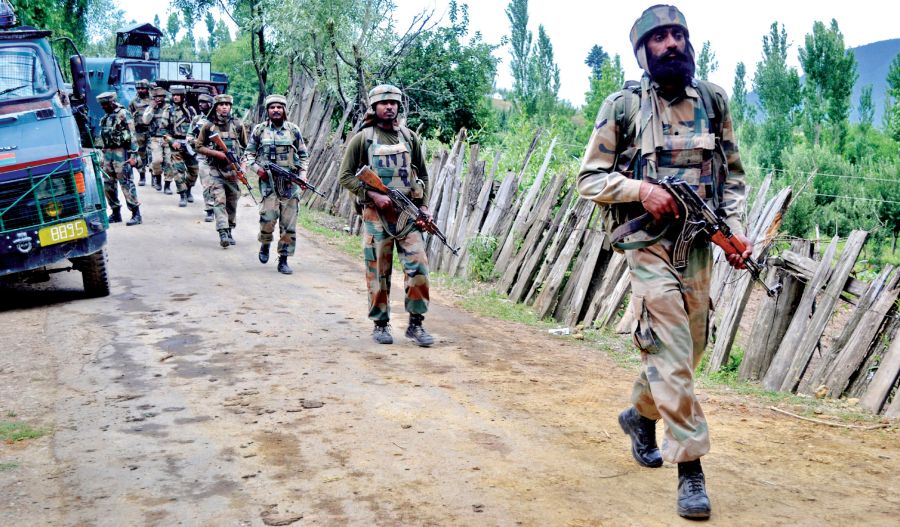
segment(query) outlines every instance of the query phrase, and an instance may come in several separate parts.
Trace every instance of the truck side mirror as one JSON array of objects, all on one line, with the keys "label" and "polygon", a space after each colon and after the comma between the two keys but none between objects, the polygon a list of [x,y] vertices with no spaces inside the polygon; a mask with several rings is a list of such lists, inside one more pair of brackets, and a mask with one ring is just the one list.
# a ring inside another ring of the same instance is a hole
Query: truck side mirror
[{"label": "truck side mirror", "polygon": [[72,77],[73,97],[78,100],[82,101],[86,101],[89,94],[89,86],[81,55],[72,55],[69,60]]}]

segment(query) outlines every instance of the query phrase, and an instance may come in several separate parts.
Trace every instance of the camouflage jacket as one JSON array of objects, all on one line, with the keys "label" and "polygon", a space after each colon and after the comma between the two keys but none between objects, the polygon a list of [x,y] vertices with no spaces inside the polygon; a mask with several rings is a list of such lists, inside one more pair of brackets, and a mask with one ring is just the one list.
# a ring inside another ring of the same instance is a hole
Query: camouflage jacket
[{"label": "camouflage jacket", "polygon": [[249,167],[255,170],[263,167],[256,164],[258,160],[272,162],[278,165],[292,170],[297,168],[301,174],[305,173],[308,162],[308,152],[298,125],[285,121],[281,127],[276,127],[268,120],[255,126],[249,138],[245,158]]},{"label": "camouflage jacket", "polygon": [[137,96],[135,96],[129,104],[128,109],[131,114],[139,121],[135,123],[136,132],[143,133],[147,131],[147,126],[140,120],[147,107],[151,106],[153,102],[152,98],[148,97],[143,99]]},{"label": "camouflage jacket", "polygon": [[[211,120],[203,119],[194,143],[194,148],[199,152],[199,148],[208,148],[212,150],[220,150],[210,140],[210,136],[215,133],[219,134],[225,144],[239,160],[248,142],[247,128],[239,118],[229,117],[223,121],[217,119]],[[223,171],[228,171],[228,163],[208,156],[207,162],[210,166]]]},{"label": "camouflage jacket", "polygon": [[163,137],[173,135],[174,111],[174,106],[166,102],[162,106],[158,107],[151,105],[146,108],[142,116],[142,121],[148,128],[149,135],[153,137]]},{"label": "camouflage jacket", "polygon": [[131,113],[126,109],[120,105],[116,105],[113,111],[103,116],[100,122],[100,134],[102,143],[104,149],[123,149],[133,152],[137,151],[138,146],[135,140],[135,124]]},{"label": "camouflage jacket", "polygon": [[[626,88],[609,96],[604,102],[597,116],[593,132],[586,149],[577,181],[577,189],[582,197],[593,201],[613,212],[612,218],[604,218],[606,230],[610,231],[619,224],[644,212],[640,202],[640,176],[634,174],[641,157],[641,139],[636,132],[638,117],[642,113],[640,90]],[[744,209],[745,177],[734,135],[732,122],[725,91],[710,82],[704,86],[687,86],[683,96],[668,100],[659,95],[661,120],[664,144],[671,142],[669,138],[694,134],[699,130],[715,134],[716,146],[714,156],[721,158],[723,177],[717,175],[721,200],[718,204],[733,232],[744,233],[741,217]],[[717,114],[714,122],[706,117],[703,89],[708,93]],[[658,87],[651,82],[654,91]]]},{"label": "camouflage jacket", "polygon": [[185,104],[179,105],[172,104],[172,122],[171,127],[173,136],[179,139],[183,139],[187,137],[192,128],[192,123],[197,114],[194,108]]}]

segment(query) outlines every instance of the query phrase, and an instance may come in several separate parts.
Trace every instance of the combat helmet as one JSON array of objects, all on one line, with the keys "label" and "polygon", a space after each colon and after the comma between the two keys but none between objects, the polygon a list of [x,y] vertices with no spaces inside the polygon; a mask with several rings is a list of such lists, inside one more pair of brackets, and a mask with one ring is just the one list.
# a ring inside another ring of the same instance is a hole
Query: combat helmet
[{"label": "combat helmet", "polygon": [[198,102],[205,102],[212,106],[214,102],[214,98],[211,95],[203,93],[205,94],[200,94],[198,97]]},{"label": "combat helmet", "polygon": [[400,89],[393,85],[387,84],[383,84],[373,87],[368,93],[370,107],[374,107],[376,103],[389,100],[396,101],[398,105],[402,105],[402,93]]},{"label": "combat helmet", "polygon": [[158,86],[154,88],[153,88],[151,93],[153,97],[166,97],[168,93],[164,88]]},{"label": "combat helmet", "polygon": [[219,94],[214,97],[214,105],[222,104],[226,103],[229,104],[233,104],[233,96],[226,94]]},{"label": "combat helmet", "polygon": [[96,97],[97,102],[101,104],[106,103],[113,103],[113,104],[117,102],[117,97],[116,93],[111,91],[107,91],[99,94]]},{"label": "combat helmet", "polygon": [[150,89],[150,84],[148,80],[144,79],[140,79],[135,82],[135,88],[138,89]]},{"label": "combat helmet", "polygon": [[271,94],[266,97],[264,101],[264,107],[268,108],[270,104],[278,103],[287,108],[287,101],[285,97],[281,95],[275,94]]},{"label": "combat helmet", "polygon": [[187,92],[186,87],[182,85],[173,85],[171,86],[170,86],[169,90],[172,95],[180,95],[184,96]]},{"label": "combat helmet", "polygon": [[695,54],[689,38],[689,31],[684,14],[676,6],[659,4],[647,8],[635,22],[630,31],[630,39],[634,52],[639,64],[645,71],[649,71],[647,59],[645,42],[649,34],[659,28],[669,26],[678,26],[684,31],[686,40],[686,52],[693,58]]}]

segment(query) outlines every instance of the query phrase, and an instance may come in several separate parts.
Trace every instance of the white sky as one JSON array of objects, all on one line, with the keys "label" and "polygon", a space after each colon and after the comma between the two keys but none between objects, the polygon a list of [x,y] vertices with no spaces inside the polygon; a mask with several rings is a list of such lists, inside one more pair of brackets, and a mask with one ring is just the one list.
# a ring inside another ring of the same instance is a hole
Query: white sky
[{"label": "white sky", "polygon": [[[736,64],[743,61],[747,67],[749,83],[762,49],[762,37],[768,33],[772,22],[777,21],[785,26],[792,46],[789,51],[790,64],[799,67],[797,50],[817,19],[829,25],[832,18],[836,18],[849,48],[900,36],[897,20],[900,9],[886,0],[819,0],[815,1],[759,0],[738,3],[725,0],[682,0],[675,3],[686,17],[694,46],[698,54],[704,41],[710,41],[719,64],[719,70],[710,75],[710,80],[731,91]],[[644,3],[558,0],[530,0],[529,5],[529,25],[536,37],[538,24],[543,24],[551,40],[561,73],[560,96],[577,105],[584,103],[584,92],[588,89],[590,70],[583,62],[593,44],[601,45],[610,55],[620,54],[627,78],[638,79],[641,73],[631,49],[628,34],[633,23],[643,10],[656,2],[652,0]],[[470,31],[480,31],[487,42],[496,43],[509,32],[509,23],[504,12],[509,0],[469,0]],[[156,13],[165,24],[169,4],[165,1],[117,0],[127,17],[140,22],[151,22]],[[448,0],[395,0],[398,8],[395,16],[399,26],[405,27],[416,13],[424,9],[433,9],[438,18],[446,14]],[[508,46],[495,52],[502,61],[498,70],[497,87],[511,87]],[[204,34],[203,24],[197,24],[195,35]]]}]

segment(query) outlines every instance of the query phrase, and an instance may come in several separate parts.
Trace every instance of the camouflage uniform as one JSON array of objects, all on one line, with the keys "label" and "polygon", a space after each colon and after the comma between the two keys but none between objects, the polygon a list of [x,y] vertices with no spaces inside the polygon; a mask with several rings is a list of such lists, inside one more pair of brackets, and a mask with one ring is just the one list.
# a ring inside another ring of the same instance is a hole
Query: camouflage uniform
[{"label": "camouflage uniform", "polygon": [[[211,192],[211,182],[206,157],[197,152],[194,158],[197,162],[197,170],[198,176],[202,189],[202,194],[204,201],[204,209],[207,214],[206,221],[210,222],[214,221],[213,209],[214,201]],[[193,145],[196,143],[196,139],[202,126],[208,121],[207,116],[203,112],[198,112],[191,121],[190,129],[187,136],[187,140]],[[211,109],[213,102],[213,96],[205,94],[200,94],[197,101],[209,103]]]},{"label": "camouflage uniform", "polygon": [[[148,126],[148,133],[151,157],[151,167],[153,176],[158,181],[164,173],[166,193],[172,193],[169,189],[171,182],[177,178],[172,166],[172,155],[168,137],[172,136],[172,129],[174,109],[170,103],[165,102],[160,106],[151,105],[145,109],[142,119],[143,123]],[[165,96],[167,92],[161,86],[153,89],[153,96]]]},{"label": "camouflage uniform", "polygon": [[[138,156],[142,163],[143,167],[139,169],[140,179],[140,185],[143,185],[145,180],[144,171],[149,164],[147,153],[148,127],[143,124],[141,117],[148,106],[152,105],[153,102],[151,97],[142,98],[136,95],[129,104],[128,109],[135,120],[135,138],[138,148]],[[135,82],[136,88],[145,88],[149,89],[150,84],[147,80],[142,79]]]},{"label": "camouflage uniform", "polygon": [[[196,111],[185,103],[186,90],[184,86],[170,86],[172,95],[179,95],[183,98],[180,104],[171,103],[171,134],[167,137],[171,150],[172,171],[175,175],[176,189],[181,197],[180,206],[186,206],[190,188],[195,184],[198,174],[196,157],[187,151],[187,136],[191,129],[191,123],[196,116]],[[182,145],[180,149],[173,148],[177,141]]]},{"label": "camouflage uniform", "polygon": [[[210,193],[213,200],[213,209],[217,231],[222,235],[222,231],[228,231],[228,238],[231,238],[230,230],[236,226],[236,217],[237,203],[241,193],[236,175],[229,166],[227,162],[211,157],[206,157],[206,163],[210,179]],[[210,136],[215,133],[219,134],[230,151],[239,157],[248,142],[246,129],[242,121],[230,115],[224,119],[217,115],[214,107],[211,113],[211,119],[204,122],[198,133],[195,143],[195,149],[206,148],[213,150],[219,150],[210,140]],[[228,95],[217,95],[214,100],[217,105],[223,102],[232,103],[232,97]]]},{"label": "camouflage uniform", "polygon": [[[278,177],[269,172],[267,178],[260,178],[259,182],[262,199],[259,206],[260,220],[260,231],[257,240],[265,246],[263,250],[268,254],[268,245],[272,242],[276,221],[279,225],[280,236],[277,249],[279,256],[291,256],[295,253],[296,239],[296,229],[299,206],[300,187],[296,184]],[[299,127],[285,120],[280,127],[276,127],[270,119],[254,127],[250,137],[245,156],[247,167],[255,172],[264,168],[258,162],[265,161],[279,165],[305,179],[308,153]],[[286,108],[286,100],[283,96],[271,95],[265,101],[266,109],[273,103],[279,103]]]},{"label": "camouflage uniform", "polygon": [[[639,86],[633,85],[609,96],[600,108],[576,183],[580,195],[601,205],[601,216],[608,232],[643,213],[641,180],[653,181],[672,175],[686,180],[714,209],[718,209],[734,232],[742,235],[741,215],[744,207],[744,177],[724,91],[714,84],[695,80],[683,93],[668,100],[648,74],[646,38],[653,30],[675,27],[684,31],[686,53],[693,56],[683,15],[673,6],[655,6],[645,11],[632,30],[632,43],[640,65],[647,71]],[[676,268],[672,260],[674,243],[681,224],[665,232],[656,244],[657,234],[639,231],[625,239],[625,253],[632,277],[632,307],[635,320],[634,343],[641,350],[642,370],[633,387],[632,404],[643,419],[665,421],[665,434],[661,449],[662,460],[679,464],[680,484],[682,464],[695,463],[702,479],[698,459],[710,450],[707,423],[694,392],[693,375],[706,345],[708,333],[709,289],[712,267],[711,253],[708,240],[696,241],[690,252],[686,267]],[[702,518],[709,515],[708,500],[695,517],[682,512],[683,494],[679,494],[679,515]]]},{"label": "camouflage uniform", "polygon": [[400,101],[400,90],[390,85],[380,85],[368,92],[371,106],[364,127],[348,142],[341,167],[341,185],[354,194],[362,207],[362,218],[364,222],[363,249],[366,267],[369,307],[368,318],[383,327],[390,319],[390,292],[394,244],[399,249],[398,256],[404,272],[405,308],[411,314],[410,325],[420,328],[423,315],[428,311],[429,295],[429,275],[423,235],[415,226],[413,217],[387,218],[368,199],[365,188],[354,174],[364,165],[371,167],[388,187],[401,190],[419,205],[428,202],[427,189],[428,176],[420,140],[413,132],[396,122],[393,130],[386,130],[374,124],[374,107],[377,102],[388,100]]},{"label": "camouflage uniform", "polygon": [[104,183],[105,194],[113,212],[111,218],[112,222],[121,221],[117,184],[121,187],[126,203],[136,221],[128,221],[130,226],[141,222],[136,188],[134,184],[132,168],[127,160],[137,157],[137,149],[134,121],[131,114],[123,107],[116,102],[115,92],[104,92],[97,96],[98,103],[110,103],[113,107],[100,120],[100,135],[103,146],[103,157],[102,168],[105,174]]}]

